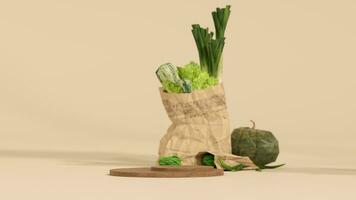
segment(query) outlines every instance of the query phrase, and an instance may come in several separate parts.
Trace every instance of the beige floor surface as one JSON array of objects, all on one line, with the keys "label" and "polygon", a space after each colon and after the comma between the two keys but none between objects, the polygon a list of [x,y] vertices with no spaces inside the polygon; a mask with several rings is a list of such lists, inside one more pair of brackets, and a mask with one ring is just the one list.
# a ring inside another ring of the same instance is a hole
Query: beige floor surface
[{"label": "beige floor surface", "polygon": [[89,200],[120,199],[167,199],[171,200],[178,199],[286,199],[310,199],[314,200],[321,199],[356,199],[356,169],[344,168],[310,167],[293,166],[289,165],[280,169],[266,170],[262,172],[248,171],[233,173],[226,173],[221,177],[199,178],[171,178],[167,179],[111,177],[107,175],[110,168],[133,166],[148,166],[154,164],[155,155],[141,155],[113,153],[100,153],[80,152],[0,151],[0,200],[18,200],[22,199],[51,200],[62,199],[60,200],[81,199]]}]

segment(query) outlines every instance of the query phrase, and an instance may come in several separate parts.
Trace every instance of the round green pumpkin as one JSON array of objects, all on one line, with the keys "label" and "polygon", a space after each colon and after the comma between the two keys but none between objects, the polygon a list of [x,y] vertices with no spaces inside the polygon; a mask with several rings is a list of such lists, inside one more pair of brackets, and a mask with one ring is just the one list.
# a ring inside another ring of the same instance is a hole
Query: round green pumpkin
[{"label": "round green pumpkin", "polygon": [[270,131],[261,130],[255,129],[255,124],[253,121],[253,128],[247,127],[243,127],[235,129],[232,133],[231,137],[232,149],[232,153],[239,156],[247,156],[258,166],[264,166],[277,160],[279,152],[279,146],[278,141]]}]

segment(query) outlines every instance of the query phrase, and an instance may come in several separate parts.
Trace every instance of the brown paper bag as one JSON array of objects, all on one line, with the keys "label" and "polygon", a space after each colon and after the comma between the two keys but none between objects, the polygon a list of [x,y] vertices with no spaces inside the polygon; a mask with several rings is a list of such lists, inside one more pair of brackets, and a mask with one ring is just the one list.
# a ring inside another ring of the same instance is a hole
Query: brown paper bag
[{"label": "brown paper bag", "polygon": [[[201,157],[206,151],[215,155],[215,159],[219,158],[223,158],[227,161],[231,161],[237,164],[243,164],[252,168],[256,167],[248,157],[244,157],[236,156],[231,154],[231,138],[229,126],[229,119],[226,107],[224,85],[220,84],[208,89],[195,91],[191,93],[166,93],[160,88],[161,97],[166,111],[172,123],[168,129],[166,135],[161,139],[159,149],[159,156],[167,156],[178,155],[182,160],[182,165],[199,165]],[[220,169],[221,167],[218,162],[215,162]]]}]

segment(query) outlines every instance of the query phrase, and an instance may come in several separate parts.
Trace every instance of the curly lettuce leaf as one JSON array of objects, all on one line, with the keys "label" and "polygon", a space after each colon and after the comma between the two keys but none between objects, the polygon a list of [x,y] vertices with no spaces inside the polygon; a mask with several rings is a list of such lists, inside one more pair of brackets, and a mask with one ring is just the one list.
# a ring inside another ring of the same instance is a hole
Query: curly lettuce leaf
[{"label": "curly lettuce leaf", "polygon": [[190,62],[190,63],[182,67],[178,67],[178,72],[180,77],[185,80],[189,80],[191,84],[192,90],[198,90],[205,89],[218,84],[218,79],[213,77],[210,77],[208,73],[204,71],[202,71],[200,66],[196,63],[194,62]]},{"label": "curly lettuce leaf", "polygon": [[170,93],[183,93],[183,90],[181,86],[177,84],[167,80],[166,80],[162,82],[163,89],[167,92]]}]

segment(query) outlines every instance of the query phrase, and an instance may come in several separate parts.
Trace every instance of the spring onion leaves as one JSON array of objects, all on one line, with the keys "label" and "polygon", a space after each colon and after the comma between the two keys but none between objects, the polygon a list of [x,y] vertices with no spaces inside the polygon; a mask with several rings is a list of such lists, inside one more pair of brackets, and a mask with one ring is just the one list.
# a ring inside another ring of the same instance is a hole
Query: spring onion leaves
[{"label": "spring onion leaves", "polygon": [[214,22],[216,36],[214,37],[214,32],[209,32],[209,28],[203,28],[198,24],[192,24],[192,33],[198,50],[199,56],[200,65],[202,70],[208,72],[210,76],[215,77],[219,80],[222,68],[222,62],[221,62],[223,50],[225,43],[225,32],[227,24],[230,14],[230,6],[226,6],[225,8],[217,8],[212,14]]}]

